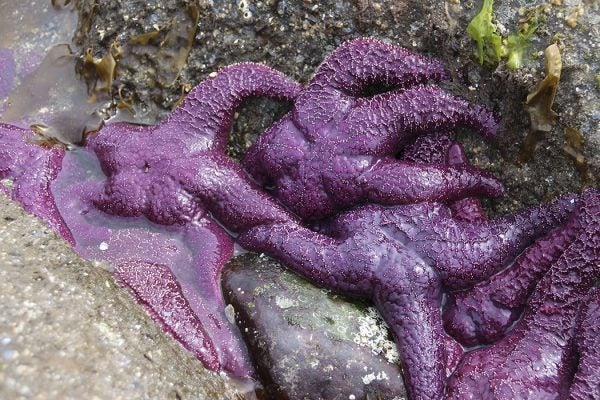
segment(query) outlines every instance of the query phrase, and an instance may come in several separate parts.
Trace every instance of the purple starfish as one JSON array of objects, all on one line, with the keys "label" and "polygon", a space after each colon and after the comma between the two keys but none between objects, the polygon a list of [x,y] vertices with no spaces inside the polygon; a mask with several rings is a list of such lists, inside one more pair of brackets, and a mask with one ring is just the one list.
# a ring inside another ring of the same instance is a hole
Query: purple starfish
[{"label": "purple starfish", "polygon": [[575,339],[579,358],[579,364],[570,389],[569,400],[581,400],[596,399],[600,398],[600,293],[600,289],[595,288],[590,291],[588,298],[584,300],[577,327],[577,334]]},{"label": "purple starfish", "polygon": [[[443,67],[438,61],[429,60],[401,48],[370,39],[360,39],[345,43],[335,50],[318,69],[314,77],[295,102],[294,110],[262,135],[246,156],[243,164],[253,177],[266,186],[274,185],[278,199],[303,219],[318,219],[332,215],[338,210],[362,203],[375,203],[389,205],[412,203],[423,201],[447,201],[477,195],[498,196],[503,193],[502,185],[489,174],[467,165],[455,166],[417,163],[406,160],[398,161],[394,156],[417,134],[451,129],[462,126],[474,129],[486,137],[494,137],[497,127],[493,115],[481,106],[472,107],[466,102],[447,93],[435,86],[423,86],[429,80],[438,81],[447,77]],[[382,85],[394,91],[366,98],[366,90],[374,85]]]},{"label": "purple starfish", "polygon": [[[115,273],[157,320],[210,369],[224,369],[239,377],[252,373],[244,349],[226,317],[219,282],[220,270],[233,253],[233,241],[227,232],[212,219],[212,213],[233,229],[253,226],[257,222],[288,220],[293,218],[248,180],[238,165],[225,156],[224,150],[235,108],[248,96],[263,95],[291,100],[299,93],[300,86],[275,71],[258,64],[238,64],[225,69],[193,90],[178,109],[165,122],[153,127],[140,127],[127,124],[108,125],[82,149],[66,152],[61,148],[44,148],[33,143],[34,135],[30,132],[10,125],[0,124],[0,178],[9,178],[11,189],[0,186],[28,211],[45,220],[58,233],[70,242],[81,255],[89,259],[104,260],[115,266]],[[122,218],[107,215],[98,209],[126,217]]]},{"label": "purple starfish", "polygon": [[[579,226],[576,237],[553,262],[549,270],[537,285],[533,296],[521,320],[517,325],[504,339],[489,347],[467,353],[448,382],[446,399],[561,399],[567,396],[576,364],[575,349],[575,330],[578,311],[600,274],[600,191],[588,190],[583,194],[576,211]],[[579,340],[581,356],[581,364],[572,392],[572,397],[589,398],[586,393],[598,393],[598,387],[594,388],[593,384],[598,382],[599,372],[593,369],[598,362],[598,349],[592,346],[598,340],[594,335],[598,329],[598,315],[593,313],[597,305],[592,304],[584,312]]]},{"label": "purple starfish", "polygon": [[[234,112],[243,99],[250,96],[267,96],[290,100],[298,94],[300,86],[279,73],[259,64],[244,63],[228,67],[194,89],[177,109],[163,122],[153,127],[141,127],[123,123],[107,125],[94,137],[89,139],[86,147],[95,153],[104,173],[98,185],[88,189],[84,197],[90,200],[88,208],[97,216],[97,209],[109,214],[131,218],[144,216],[155,224],[179,227],[190,253],[192,269],[184,268],[171,257],[160,260],[157,253],[150,264],[146,261],[127,263],[118,267],[117,273],[155,317],[212,369],[223,368],[238,376],[246,376],[249,370],[244,352],[228,326],[224,311],[225,305],[221,294],[219,278],[222,267],[232,255],[231,239],[213,218],[234,231],[263,223],[289,220],[294,218],[248,179],[237,163],[224,154]],[[76,223],[81,206],[73,206],[60,211],[71,218],[67,221],[70,226]],[[139,272],[155,269],[155,277],[150,285],[147,276]],[[209,350],[210,341],[221,357],[217,363]],[[76,189],[73,197],[68,195],[63,199],[83,197],[80,189]],[[127,239],[117,237],[121,248],[127,248]],[[185,299],[189,304],[172,308]],[[123,253],[118,253],[117,260],[124,260]],[[169,318],[160,317],[168,312]],[[207,335],[210,340],[200,340]]]},{"label": "purple starfish", "polygon": [[293,222],[255,227],[244,233],[238,239],[239,243],[251,250],[265,252],[278,258],[286,265],[317,284],[353,297],[372,299],[392,329],[401,354],[407,386],[412,399],[438,399],[442,396],[450,355],[446,353],[446,344],[449,340],[443,332],[441,311],[442,297],[442,285],[454,289],[467,287],[488,278],[506,266],[532,241],[562,222],[574,207],[574,197],[567,196],[551,204],[530,209],[515,215],[488,222],[468,222],[454,219],[449,208],[440,203],[427,203],[386,208],[370,206],[351,211],[338,217],[322,229],[326,234],[313,232]]},{"label": "purple starfish", "polygon": [[190,215],[210,211],[222,224],[235,231],[264,223],[289,220],[291,215],[249,180],[238,164],[225,155],[225,149],[235,110],[244,98],[252,96],[265,96],[291,100],[299,94],[300,86],[278,72],[259,64],[243,63],[225,68],[215,76],[196,87],[167,119],[156,126],[144,127],[123,123],[107,125],[94,137],[89,139],[87,147],[94,151],[107,178],[104,191],[95,202],[96,206],[107,213],[127,217],[144,215],[153,222],[168,225],[188,222]]},{"label": "purple starfish", "polygon": [[[53,228],[72,243],[80,254],[87,258],[105,260],[116,266],[116,275],[133,290],[136,296],[164,326],[211,369],[225,369],[239,376],[247,376],[251,371],[239,342],[225,316],[219,281],[220,270],[233,253],[233,241],[227,232],[212,219],[213,214],[232,230],[246,228],[258,223],[289,220],[293,217],[248,179],[239,166],[225,155],[224,150],[235,107],[247,96],[263,95],[291,100],[299,93],[299,85],[265,66],[254,64],[238,64],[225,69],[193,90],[169,118],[157,126],[143,127],[120,123],[106,126],[82,149],[65,153],[62,149],[47,149],[28,143],[33,134],[8,125],[0,125],[0,177],[13,180],[12,196],[29,211],[48,221]],[[111,217],[104,212],[125,218]]]},{"label": "purple starfish", "polygon": [[[218,279],[222,266],[233,253],[233,240],[219,223],[233,231],[243,231],[239,242],[250,248],[271,253],[314,282],[352,296],[372,299],[390,324],[402,354],[407,384],[413,399],[439,399],[443,394],[447,376],[451,376],[451,391],[459,392],[470,384],[485,385],[485,379],[495,382],[484,395],[501,390],[543,390],[568,383],[568,364],[558,361],[548,381],[536,381],[535,369],[541,353],[526,346],[540,334],[536,321],[554,317],[573,328],[579,301],[591,284],[578,278],[595,276],[598,262],[598,193],[590,190],[564,228],[549,232],[565,221],[576,204],[573,196],[489,222],[474,195],[499,195],[503,189],[495,179],[469,165],[460,147],[445,133],[418,135],[466,126],[492,137],[497,127],[490,113],[422,83],[446,76],[441,65],[377,41],[360,39],[341,46],[321,67],[306,90],[275,71],[255,63],[230,66],[195,88],[167,120],[151,128],[122,124],[107,125],[81,149],[71,152],[30,145],[31,132],[0,124],[0,178],[11,178],[12,188],[4,190],[50,224],[85,257],[110,261],[118,278],[128,286],[150,314],[211,369],[225,369],[241,377],[250,373],[241,348],[225,317]],[[242,99],[253,94],[296,100],[295,110],[262,136],[244,162],[260,183],[274,184],[281,201],[305,218],[315,219],[354,205],[371,202],[395,207],[369,206],[352,210],[321,226],[321,232],[312,232],[246,176],[245,172],[224,154],[233,112]],[[573,329],[564,334],[577,343],[581,363],[571,392],[574,398],[588,392],[597,378],[597,353],[590,350],[598,330],[592,302],[581,314],[579,336],[573,337]],[[449,293],[444,323],[464,343],[477,345],[502,338],[519,316],[538,278],[550,281],[540,285],[524,317],[506,337],[489,348],[467,354],[441,327],[444,289],[466,291]],[[529,360],[523,377],[505,377],[503,359],[521,359]],[[551,336],[543,341],[547,354],[567,360],[574,353],[573,346],[552,347]],[[397,89],[389,93],[365,98],[365,89],[376,83]],[[565,300],[563,292],[577,296],[556,313],[548,301]],[[484,369],[477,382],[466,379],[469,368]],[[535,239],[547,234],[545,238],[525,250]],[[396,205],[425,200],[422,204]],[[393,158],[402,151],[403,159]]]},{"label": "purple starfish", "polygon": [[34,137],[31,132],[12,125],[0,123],[0,179],[6,179],[6,185],[0,184],[0,189],[14,200],[20,203],[26,211],[37,216],[43,220],[55,231],[72,244],[73,240],[69,231],[58,212],[53,198],[50,192],[50,184],[56,178],[64,156],[64,150],[60,148],[44,148],[34,143]]}]

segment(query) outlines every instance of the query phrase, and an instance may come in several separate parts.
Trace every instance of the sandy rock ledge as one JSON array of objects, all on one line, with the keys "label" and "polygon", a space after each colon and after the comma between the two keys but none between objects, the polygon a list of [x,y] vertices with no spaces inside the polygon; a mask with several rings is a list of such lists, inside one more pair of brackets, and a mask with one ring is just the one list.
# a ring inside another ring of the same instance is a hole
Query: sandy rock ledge
[{"label": "sandy rock ledge", "polygon": [[113,280],[110,274],[97,264],[82,260],[61,240],[38,220],[26,214],[17,206],[0,193],[0,335],[0,398],[5,399],[213,399],[236,399],[236,392],[232,383],[205,369],[175,341],[161,331]]}]

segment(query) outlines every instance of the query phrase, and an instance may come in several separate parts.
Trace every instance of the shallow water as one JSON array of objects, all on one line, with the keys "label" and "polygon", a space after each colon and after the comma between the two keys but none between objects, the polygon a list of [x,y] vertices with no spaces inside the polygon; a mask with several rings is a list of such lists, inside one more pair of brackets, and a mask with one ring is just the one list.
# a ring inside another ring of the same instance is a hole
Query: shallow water
[{"label": "shallow water", "polygon": [[98,210],[91,202],[92,193],[97,193],[98,186],[104,184],[105,177],[95,155],[86,149],[76,148],[65,153],[61,171],[51,187],[59,212],[72,233],[75,243],[74,248],[83,258],[107,262],[111,270],[119,264],[132,260],[167,266],[176,278],[185,297],[215,346],[224,367],[230,367],[243,376],[245,371],[235,370],[235,364],[228,365],[231,361],[230,357],[246,353],[237,328],[226,319],[224,302],[221,295],[218,268],[233,255],[233,240],[223,231],[221,235],[213,233],[216,223],[207,215],[199,215],[186,225],[160,225],[152,223],[144,217],[125,218],[112,216]]},{"label": "shallow water", "polygon": [[72,7],[53,7],[50,1],[36,1],[20,2],[0,0],[0,8],[3,12],[0,16],[0,56],[6,64],[14,67],[14,77],[9,84],[0,84],[0,120],[24,126],[37,126],[37,131],[45,137],[52,138],[64,143],[79,143],[85,132],[98,128],[102,122],[102,110],[110,104],[110,97],[99,95],[90,96],[87,84],[76,74],[77,54],[72,52],[71,41],[77,26],[78,14]]}]

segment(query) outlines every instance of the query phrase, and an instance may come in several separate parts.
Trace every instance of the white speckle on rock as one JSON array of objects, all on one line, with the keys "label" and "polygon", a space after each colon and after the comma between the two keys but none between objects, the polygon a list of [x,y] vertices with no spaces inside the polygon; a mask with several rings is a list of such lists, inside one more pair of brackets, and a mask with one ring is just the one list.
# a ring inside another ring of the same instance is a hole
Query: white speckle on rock
[{"label": "white speckle on rock", "polygon": [[279,296],[275,296],[275,301],[276,305],[282,309],[286,309],[291,307],[295,307],[299,305],[298,301],[296,300],[290,299],[286,297]]},{"label": "white speckle on rock", "polygon": [[6,187],[7,189],[12,190],[13,186],[13,181],[10,179],[6,178],[1,180],[0,179],[0,183]]},{"label": "white speckle on rock", "polygon": [[234,305],[229,304],[224,308],[225,315],[227,319],[231,324],[235,324],[235,310],[233,306]]},{"label": "white speckle on rock", "polygon": [[329,364],[323,368],[323,371],[326,372],[330,372],[334,370],[335,369],[333,365],[331,364]]},{"label": "white speckle on rock", "polygon": [[105,251],[108,250],[109,246],[108,243],[107,243],[103,241],[99,244],[99,248],[101,251]]},{"label": "white speckle on rock", "polygon": [[375,308],[370,307],[365,315],[358,318],[359,326],[358,332],[356,332],[353,338],[353,342],[361,346],[370,348],[373,354],[381,354],[389,363],[399,363],[400,358],[395,343],[389,339],[388,330],[388,326]]},{"label": "white speckle on rock", "polygon": [[377,380],[385,380],[389,379],[385,371],[382,371],[377,374],[373,373],[363,376],[362,380],[365,385],[369,385],[372,381]]}]

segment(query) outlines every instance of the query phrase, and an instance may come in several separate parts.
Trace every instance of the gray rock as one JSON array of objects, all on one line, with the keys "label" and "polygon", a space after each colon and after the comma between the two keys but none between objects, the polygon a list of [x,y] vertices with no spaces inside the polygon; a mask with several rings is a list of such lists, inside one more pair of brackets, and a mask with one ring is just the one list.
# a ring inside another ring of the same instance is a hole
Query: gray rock
[{"label": "gray rock", "polygon": [[0,399],[61,399],[236,399],[236,390],[232,382],[204,369],[201,364],[175,341],[160,330],[124,290],[116,286],[110,274],[99,265],[80,259],[63,240],[59,239],[39,221],[24,212],[0,193],[0,302],[2,309],[0,316]]},{"label": "gray rock", "polygon": [[247,253],[231,260],[223,274],[222,280],[223,290],[227,301],[233,309],[236,322],[243,335],[269,398],[292,399],[363,399],[367,398],[404,399],[405,392],[395,346],[384,322],[373,308],[359,302],[352,302],[328,291],[317,288],[293,273],[286,270],[274,260],[266,256],[253,253]]}]

